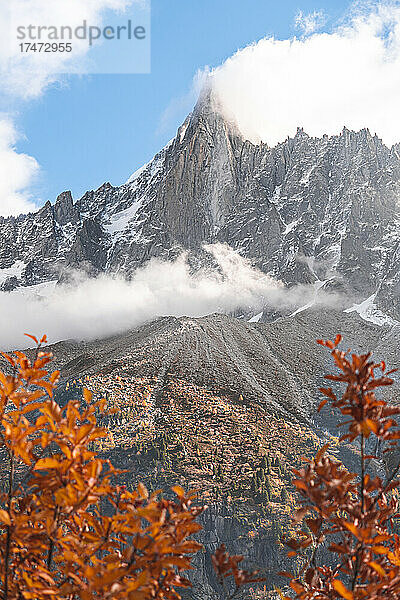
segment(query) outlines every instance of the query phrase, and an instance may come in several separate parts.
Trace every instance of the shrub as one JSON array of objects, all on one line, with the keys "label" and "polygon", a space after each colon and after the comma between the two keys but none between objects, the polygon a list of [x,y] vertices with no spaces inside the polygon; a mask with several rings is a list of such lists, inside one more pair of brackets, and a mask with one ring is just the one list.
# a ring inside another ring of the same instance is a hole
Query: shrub
[{"label": "shrub", "polygon": [[202,546],[188,537],[202,528],[195,520],[204,509],[193,505],[194,495],[177,486],[172,487],[176,499],[168,500],[155,493],[150,495],[141,483],[132,493],[115,483],[119,473],[109,461],[101,459],[92,448],[108,433],[96,425],[96,415],[105,411],[105,401],[93,402],[89,391],[84,391],[84,404],[71,400],[62,410],[52,397],[59,377],[58,371],[49,375],[46,368],[52,357],[50,353],[42,351],[41,345],[46,342],[45,336],[37,346],[36,354],[31,362],[25,354],[2,355],[9,363],[9,375],[0,371],[0,444],[4,458],[8,464],[5,468],[6,490],[0,494],[0,587],[2,600],[26,599],[39,600],[54,598],[58,600],[127,599],[144,600],[148,598],[167,599],[179,598],[176,588],[190,586],[182,571],[191,567],[192,555]]},{"label": "shrub", "polygon": [[[330,350],[339,374],[325,376],[330,380],[347,385],[343,394],[339,399],[331,388],[320,388],[325,397],[319,408],[329,401],[346,419],[343,424],[347,429],[340,439],[359,443],[359,473],[351,473],[328,454],[329,445],[325,445],[305,467],[295,472],[294,484],[303,498],[303,505],[296,515],[297,522],[305,519],[309,532],[287,542],[291,549],[289,555],[307,554],[307,558],[299,576],[283,573],[291,578],[290,585],[296,598],[303,600],[324,600],[342,598],[349,600],[376,600],[385,598],[395,600],[400,598],[400,537],[392,532],[393,521],[400,516],[398,496],[392,493],[400,484],[396,479],[400,468],[398,463],[384,481],[374,471],[372,461],[379,458],[371,448],[378,448],[379,444],[373,443],[373,437],[378,442],[386,444],[385,452],[392,451],[400,435],[394,416],[400,414],[400,410],[375,397],[375,389],[394,383],[384,363],[374,364],[370,354],[350,354],[337,349],[342,337],[338,336],[334,342],[318,342]],[[331,555],[327,565],[319,565],[319,553],[323,545]]]},{"label": "shrub", "polygon": [[222,590],[223,597],[227,600],[231,600],[236,596],[243,586],[256,582],[261,582],[266,579],[258,576],[258,571],[254,571],[250,572],[240,567],[238,563],[242,562],[244,557],[241,555],[230,555],[226,550],[225,544],[221,544],[212,557],[212,563]]}]

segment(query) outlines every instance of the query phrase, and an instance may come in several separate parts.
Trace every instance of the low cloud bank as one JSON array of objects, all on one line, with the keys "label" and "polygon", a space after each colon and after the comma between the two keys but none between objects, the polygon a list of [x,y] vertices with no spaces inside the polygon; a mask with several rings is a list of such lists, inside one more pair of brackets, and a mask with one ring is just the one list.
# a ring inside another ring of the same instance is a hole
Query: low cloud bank
[{"label": "low cloud bank", "polygon": [[[185,316],[197,317],[216,312],[229,313],[241,309],[258,312],[265,307],[278,308],[296,308],[316,299],[314,286],[300,286],[288,290],[279,282],[251,266],[250,262],[225,245],[216,244],[204,247],[219,265],[218,269],[204,268],[195,273],[191,273],[186,254],[182,255],[172,263],[154,259],[145,266],[137,270],[131,280],[105,275],[90,279],[79,273],[75,273],[72,283],[47,289],[24,288],[10,293],[0,293],[0,349],[11,349],[26,347],[30,344],[23,334],[27,332],[38,336],[46,333],[50,343],[66,339],[89,340],[108,336],[129,330],[159,316]],[[319,295],[317,301],[332,305],[338,302],[336,297]]]}]

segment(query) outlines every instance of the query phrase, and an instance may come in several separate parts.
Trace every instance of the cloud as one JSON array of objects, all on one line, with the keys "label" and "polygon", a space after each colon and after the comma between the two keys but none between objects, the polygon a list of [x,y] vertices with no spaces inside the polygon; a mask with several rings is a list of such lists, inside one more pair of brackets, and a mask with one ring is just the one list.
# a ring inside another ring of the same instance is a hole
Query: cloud
[{"label": "cloud", "polygon": [[[251,266],[249,262],[226,245],[214,244],[205,247],[219,265],[219,269],[204,269],[192,274],[185,253],[172,263],[154,259],[135,272],[130,282],[122,278],[103,275],[91,280],[80,273],[76,273],[73,283],[54,287],[46,292],[39,286],[36,297],[31,293],[35,288],[22,288],[10,293],[0,292],[0,313],[3,321],[0,325],[0,348],[9,349],[28,346],[23,334],[27,332],[38,335],[47,334],[50,342],[66,339],[96,339],[131,329],[158,316],[172,315],[197,317],[215,312],[229,313],[241,308],[256,313],[266,306],[279,307],[295,307],[315,300],[314,286],[287,289],[279,282]],[[331,304],[337,301],[327,296],[323,301]]]},{"label": "cloud", "polygon": [[314,11],[308,14],[304,14],[300,9],[295,18],[295,27],[303,32],[304,35],[309,35],[322,28],[326,21],[325,15],[323,11]]},{"label": "cloud", "polygon": [[355,13],[347,22],[329,33],[314,33],[301,39],[278,40],[272,37],[264,39],[239,51],[211,73],[210,78],[227,118],[235,120],[244,137],[256,143],[262,140],[272,146],[295,134],[298,126],[303,127],[311,136],[336,135],[345,127],[357,130],[367,127],[382,138],[389,146],[400,141],[400,3],[376,4],[367,11]]},{"label": "cloud", "polygon": [[203,88],[207,85],[209,74],[208,68],[196,70],[197,71],[191,83],[190,89],[185,93],[172,99],[160,117],[156,133],[159,135],[171,129],[176,130],[176,121],[182,119],[182,114],[186,116],[192,109],[200,95]]},{"label": "cloud", "polygon": [[28,100],[40,96],[48,86],[62,78],[62,73],[82,73],[82,65],[85,61],[90,49],[87,40],[73,39],[72,53],[64,52],[36,52],[22,53],[19,48],[20,41],[16,37],[17,27],[28,27],[30,24],[55,27],[68,26],[74,29],[79,26],[85,21],[92,26],[101,26],[107,11],[124,12],[129,6],[145,1],[138,0],[5,0],[0,9],[0,73],[2,80],[2,92],[7,94],[11,97]]},{"label": "cloud", "polygon": [[16,215],[34,210],[35,206],[31,200],[28,188],[36,176],[39,170],[39,166],[34,158],[25,154],[16,152],[15,146],[18,136],[14,125],[10,119],[3,117],[0,121],[0,216]]},{"label": "cloud", "polygon": [[32,52],[27,55],[20,52],[17,41],[14,37],[17,26],[26,26],[31,23],[76,26],[81,25],[84,20],[93,25],[100,25],[107,11],[122,12],[134,3],[141,4],[148,0],[2,0],[0,7],[0,71],[1,85],[0,96],[3,105],[8,106],[9,114],[0,118],[0,216],[16,215],[36,209],[29,189],[39,171],[39,166],[35,158],[18,152],[15,146],[18,138],[15,122],[16,116],[16,108],[42,95],[50,85],[63,79],[62,72],[81,72],[82,65],[86,59],[89,48],[87,41],[74,40],[72,54],[59,52],[49,53]]}]

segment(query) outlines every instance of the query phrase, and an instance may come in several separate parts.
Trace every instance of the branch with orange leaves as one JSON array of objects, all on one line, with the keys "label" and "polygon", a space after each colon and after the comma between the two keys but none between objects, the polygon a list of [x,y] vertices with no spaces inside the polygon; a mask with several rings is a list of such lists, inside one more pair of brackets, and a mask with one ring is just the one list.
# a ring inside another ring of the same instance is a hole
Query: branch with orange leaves
[{"label": "branch with orange leaves", "polygon": [[399,470],[394,471],[392,480],[385,483],[380,477],[367,472],[368,461],[379,457],[365,454],[366,442],[373,436],[387,444],[386,452],[394,448],[400,438],[398,423],[393,417],[400,414],[400,409],[389,405],[382,399],[378,399],[375,394],[378,388],[391,385],[394,381],[389,377],[394,371],[386,371],[385,362],[373,363],[370,353],[358,355],[339,350],[341,336],[337,336],[334,342],[317,341],[329,349],[339,373],[325,376],[329,380],[346,385],[343,395],[337,396],[331,387],[320,389],[325,398],[320,404],[319,411],[328,402],[347,419],[340,424],[348,429],[339,440],[359,441],[360,453],[360,473],[350,473],[336,460],[327,455],[328,445],[324,446],[306,466],[294,472],[296,477],[294,484],[303,499],[303,506],[294,517],[299,521],[306,517],[305,521],[313,534],[287,541],[290,548],[289,555],[296,555],[311,546],[315,541],[319,544],[326,543],[334,567],[312,565],[308,561],[300,577],[285,573],[291,579],[290,586],[299,600],[328,600],[340,598],[347,600],[357,600],[400,599],[400,537],[391,533],[391,523],[400,516],[400,508],[397,496],[392,493],[400,484],[394,478]]},{"label": "branch with orange leaves", "polygon": [[178,600],[178,587],[188,587],[190,583],[183,573],[191,567],[192,555],[202,547],[190,537],[202,528],[196,520],[204,508],[195,505],[195,493],[186,493],[179,485],[173,488],[175,500],[167,500],[156,494],[150,495],[141,483],[133,493],[113,483],[120,472],[91,449],[108,431],[97,426],[96,415],[105,411],[105,400],[93,402],[90,392],[84,391],[84,404],[72,400],[62,409],[53,398],[59,376],[58,372],[50,374],[46,368],[52,357],[51,353],[43,351],[41,347],[46,341],[45,336],[39,341],[30,335],[38,346],[32,362],[23,352],[2,355],[11,366],[11,373],[0,372],[0,418],[3,443],[18,467],[25,469],[23,478],[15,486],[11,475],[8,493],[0,494],[0,597],[4,600],[45,600],[50,596],[58,600],[144,600],[158,598],[162,600]]},{"label": "branch with orange leaves", "polygon": [[[221,544],[217,549],[212,557],[212,563],[217,576],[218,580],[222,587],[225,596],[227,600],[231,600],[238,594],[242,587],[248,584],[265,581],[265,578],[258,576],[259,571],[255,570],[250,572],[239,567],[239,563],[242,562],[244,557],[241,555],[230,555],[226,550],[225,544]],[[234,590],[230,593],[227,588],[225,580],[228,578],[232,578],[234,585]]]}]

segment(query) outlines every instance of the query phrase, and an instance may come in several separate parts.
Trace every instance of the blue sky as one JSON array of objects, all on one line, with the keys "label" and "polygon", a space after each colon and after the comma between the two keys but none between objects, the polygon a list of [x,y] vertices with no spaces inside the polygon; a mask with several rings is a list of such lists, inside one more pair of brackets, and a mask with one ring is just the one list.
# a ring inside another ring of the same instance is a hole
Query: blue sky
[{"label": "blue sky", "polygon": [[169,140],[192,107],[193,97],[190,93],[192,80],[198,69],[217,66],[238,49],[271,34],[278,38],[287,38],[295,35],[294,20],[299,10],[305,13],[323,10],[328,18],[327,28],[342,16],[351,3],[340,1],[314,1],[228,0],[152,0],[152,69],[149,75],[102,75],[72,76],[62,83],[54,84],[40,98],[6,108],[16,114],[16,123],[24,137],[17,142],[17,150],[35,157],[42,168],[34,188],[35,199],[54,201],[58,193],[70,188],[76,200],[88,189],[98,188],[106,179],[116,186],[125,181],[133,171],[147,161]]}]

